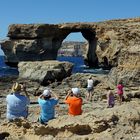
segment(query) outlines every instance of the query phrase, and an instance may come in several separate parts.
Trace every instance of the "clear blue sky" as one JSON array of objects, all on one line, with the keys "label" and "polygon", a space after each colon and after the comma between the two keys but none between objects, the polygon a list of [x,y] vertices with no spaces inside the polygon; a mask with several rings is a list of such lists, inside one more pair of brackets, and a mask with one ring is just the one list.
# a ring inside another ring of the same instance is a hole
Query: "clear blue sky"
[{"label": "clear blue sky", "polygon": [[[51,23],[53,24],[69,22],[94,22],[107,20],[112,19],[125,18],[140,17],[140,0],[0,0],[0,40],[6,38],[7,31],[8,27],[10,24],[21,23],[21,24],[26,23]],[[80,41],[84,40],[80,33],[76,33],[74,34],[70,34],[67,38],[67,40],[80,40]],[[1,50],[0,53],[1,55]]]}]

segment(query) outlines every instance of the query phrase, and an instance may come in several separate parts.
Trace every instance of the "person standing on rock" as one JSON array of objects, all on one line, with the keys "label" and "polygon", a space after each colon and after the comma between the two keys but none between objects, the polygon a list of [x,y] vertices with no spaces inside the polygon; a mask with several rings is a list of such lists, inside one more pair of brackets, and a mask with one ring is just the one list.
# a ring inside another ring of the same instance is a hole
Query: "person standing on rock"
[{"label": "person standing on rock", "polygon": [[40,95],[38,99],[38,101],[41,111],[39,118],[39,122],[42,124],[47,124],[48,121],[52,119],[54,119],[55,115],[55,107],[58,103],[58,96],[56,94],[52,93],[50,89],[46,89],[42,92],[44,93]]},{"label": "person standing on rock", "polygon": [[115,100],[113,92],[109,90],[109,92],[107,94],[107,98],[108,108],[113,107],[114,107],[115,101]]},{"label": "person standing on rock", "polygon": [[64,102],[69,105],[68,114],[74,116],[83,114],[82,113],[82,108],[81,110],[82,106],[82,103],[83,101],[80,94],[80,90],[77,88],[73,88],[69,91],[68,92],[65,98]]},{"label": "person standing on rock", "polygon": [[86,97],[87,101],[90,100],[88,101],[92,101],[92,96],[93,92],[92,94],[93,90],[93,80],[91,75],[87,81],[87,93]]},{"label": "person standing on rock", "polygon": [[[28,93],[27,93],[25,84],[20,84],[16,82],[16,83],[13,84],[12,89],[12,93],[8,95],[7,95],[6,99],[7,107],[7,118],[10,122],[11,121],[17,118],[22,117],[27,118],[28,114],[28,106],[30,102]],[[20,94],[22,90],[23,91],[25,92],[25,95],[22,95]]]},{"label": "person standing on rock", "polygon": [[123,94],[123,88],[124,88],[121,81],[120,81],[117,86],[117,92],[119,99],[119,103],[122,104]]}]

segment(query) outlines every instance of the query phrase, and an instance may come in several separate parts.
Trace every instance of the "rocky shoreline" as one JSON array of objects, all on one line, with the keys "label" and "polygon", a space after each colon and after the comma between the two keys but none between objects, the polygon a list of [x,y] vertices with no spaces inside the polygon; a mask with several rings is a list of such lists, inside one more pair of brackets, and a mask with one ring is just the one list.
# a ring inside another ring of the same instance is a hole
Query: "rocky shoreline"
[{"label": "rocky shoreline", "polygon": [[[10,39],[0,42],[2,50],[3,50],[6,56],[6,63],[10,66],[16,66],[19,70],[19,77],[0,79],[0,101],[1,115],[0,138],[6,138],[10,140],[14,140],[18,139],[25,140],[56,140],[103,140],[125,140],[140,139],[140,56],[140,18],[135,18],[133,19],[127,19],[113,20],[96,23],[81,23],[47,24],[14,24],[9,26],[8,37]],[[61,47],[62,42],[71,32],[81,32],[83,36],[88,42],[84,49],[86,50],[84,56],[85,60],[89,66],[105,68],[110,70],[109,74],[99,74],[81,73],[71,74],[72,70],[73,64],[66,62],[59,62],[53,61],[56,59],[58,51]],[[6,106],[5,99],[6,95],[11,92],[11,87],[14,81],[27,82],[27,89],[31,98],[31,103],[29,107],[29,115],[28,120],[22,120],[11,123],[5,121]],[[34,93],[39,86],[38,92],[42,92],[46,86],[52,88],[52,90],[58,94],[60,98],[59,105],[57,108],[56,119],[49,121],[48,125],[44,126],[36,122],[39,114],[39,108],[37,102],[38,94]],[[82,97],[84,101],[83,106],[83,114],[76,117],[71,117],[67,115],[67,107],[63,102],[66,92],[73,87],[80,87]],[[86,86],[86,80],[92,75],[94,82],[94,94],[92,103],[85,100]],[[116,92],[116,85],[121,80],[124,86],[124,100],[122,105],[118,104]],[[106,94],[109,89],[111,89],[115,95],[115,106],[112,108],[107,108],[107,103]]]},{"label": "rocky shoreline", "polygon": [[[1,112],[1,118],[0,137],[8,135],[7,139],[11,140],[20,139],[33,139],[37,140],[44,139],[50,140],[55,139],[84,139],[82,140],[91,139],[99,140],[103,139],[108,140],[128,139],[132,139],[132,137],[140,136],[140,120],[139,122],[140,114],[140,87],[131,87],[129,88],[125,87],[125,92],[124,97],[125,99],[122,105],[118,105],[117,96],[115,95],[115,108],[107,108],[106,94],[109,88],[115,93],[115,87],[109,85],[108,75],[101,75],[95,74],[97,75],[92,74],[88,73],[86,74],[78,73],[66,78],[60,82],[53,82],[46,87],[51,87],[53,91],[58,94],[60,99],[59,104],[56,108],[56,119],[50,121],[46,127],[38,123],[37,120],[39,113],[39,107],[37,103],[37,95],[33,94],[39,85],[39,83],[30,80],[16,79],[17,78],[11,79],[9,78],[1,80],[0,85],[0,90],[1,94],[0,98],[1,106],[0,104]],[[12,123],[8,123],[5,119],[6,106],[5,99],[6,95],[11,92],[10,89],[14,81],[23,81],[27,83],[27,91],[29,92],[31,99],[31,103],[29,109],[29,115],[28,120],[22,120]],[[84,101],[83,106],[83,114],[79,116],[75,117],[71,117],[67,115],[67,106],[62,102],[66,94],[66,91],[72,87],[80,87],[82,97]],[[94,88],[95,86],[94,92],[93,101],[89,102],[85,100],[86,85],[86,81],[91,74],[93,76],[94,82]],[[41,92],[45,87],[41,85],[38,91]]]}]

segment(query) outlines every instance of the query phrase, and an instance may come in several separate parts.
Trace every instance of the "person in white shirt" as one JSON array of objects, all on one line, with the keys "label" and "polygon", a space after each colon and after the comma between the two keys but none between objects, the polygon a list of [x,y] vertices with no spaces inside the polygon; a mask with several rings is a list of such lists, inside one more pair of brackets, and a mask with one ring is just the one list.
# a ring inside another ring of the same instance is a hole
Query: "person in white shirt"
[{"label": "person in white shirt", "polygon": [[87,94],[86,99],[90,101],[92,101],[92,97],[93,87],[93,81],[92,76],[88,78],[90,79],[87,80]]},{"label": "person in white shirt", "polygon": [[[15,120],[14,119],[22,117],[27,118],[28,116],[28,106],[30,102],[28,93],[27,93],[25,84],[20,84],[16,82],[16,83],[13,84],[12,89],[12,93],[7,95],[6,99],[7,107],[7,115],[6,115],[8,120],[11,121]],[[23,91],[25,92],[25,95],[22,95],[20,94],[22,90]]]}]

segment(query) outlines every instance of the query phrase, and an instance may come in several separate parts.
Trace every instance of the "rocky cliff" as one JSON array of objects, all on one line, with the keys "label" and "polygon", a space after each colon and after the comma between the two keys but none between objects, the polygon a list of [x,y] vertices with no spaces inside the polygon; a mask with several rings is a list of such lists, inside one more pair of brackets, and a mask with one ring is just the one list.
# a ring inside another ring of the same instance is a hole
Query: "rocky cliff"
[{"label": "rocky cliff", "polygon": [[133,45],[135,46],[131,45],[133,46],[128,46],[124,49],[122,49],[118,59],[118,66],[113,68],[112,69],[110,73],[110,83],[111,81],[114,85],[118,84],[116,83],[121,80],[125,86],[136,86],[136,87],[140,85],[140,46],[138,45]]},{"label": "rocky cliff", "polygon": [[[127,81],[129,79],[127,75],[129,75],[128,72],[130,73],[135,72],[133,79],[139,79],[140,75],[139,72],[140,66],[139,61],[140,35],[140,18],[134,18],[132,19],[126,19],[112,20],[103,22],[93,23],[77,23],[51,24],[14,24],[9,26],[8,35],[9,39],[1,42],[2,49],[6,56],[6,62],[10,65],[17,65],[18,62],[23,61],[39,61],[56,59],[58,51],[61,47],[63,41],[70,33],[77,32],[81,32],[83,36],[87,41],[87,45],[84,47],[86,48],[85,59],[89,66],[99,67],[110,69],[116,67],[115,72],[118,77],[125,77],[126,74]],[[126,65],[134,66],[133,69],[128,67],[126,69]],[[132,54],[130,50],[135,50]],[[123,66],[123,72],[121,75],[122,69]],[[135,67],[134,65],[135,60]]]},{"label": "rocky cliff", "polygon": [[85,56],[86,51],[86,47],[84,46],[86,46],[86,42],[72,41],[67,41],[63,42],[61,46],[62,46],[58,51],[58,56],[82,56],[80,57]]},{"label": "rocky cliff", "polygon": [[112,20],[103,22],[93,23],[77,23],[51,24],[14,24],[9,26],[8,35],[9,39],[5,41],[1,42],[2,49],[7,57],[6,61],[10,64],[11,63],[16,63],[20,61],[28,61],[45,60],[56,59],[58,50],[61,46],[62,42],[70,33],[77,32],[81,32],[83,36],[88,42],[87,47],[87,53],[86,58],[89,64],[93,66],[96,66],[101,64],[106,66],[114,67],[112,66],[117,66],[118,62],[118,56],[121,50],[126,47],[131,46],[139,45],[140,37],[140,18],[136,18],[132,19],[128,19]]}]

